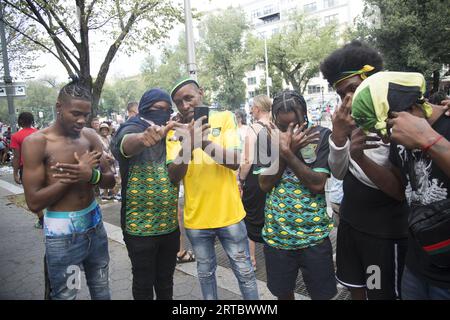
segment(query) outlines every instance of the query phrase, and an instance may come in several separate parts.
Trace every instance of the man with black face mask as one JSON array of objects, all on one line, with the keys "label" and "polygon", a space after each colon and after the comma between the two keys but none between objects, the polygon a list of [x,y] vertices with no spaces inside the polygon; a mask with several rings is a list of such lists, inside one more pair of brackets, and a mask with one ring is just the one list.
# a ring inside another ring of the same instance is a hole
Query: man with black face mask
[{"label": "man with black face mask", "polygon": [[122,195],[121,222],[124,238],[132,265],[133,281],[132,289],[134,300],[153,300],[153,291],[155,289],[157,300],[171,300],[173,293],[173,278],[176,262],[176,255],[179,249],[179,233],[177,216],[178,186],[170,182],[166,165],[166,148],[165,137],[167,132],[174,127],[174,123],[166,124],[172,112],[171,99],[168,93],[158,88],[153,88],[144,93],[139,103],[139,114],[121,125],[111,143],[111,148],[114,155],[119,162],[122,181]]}]

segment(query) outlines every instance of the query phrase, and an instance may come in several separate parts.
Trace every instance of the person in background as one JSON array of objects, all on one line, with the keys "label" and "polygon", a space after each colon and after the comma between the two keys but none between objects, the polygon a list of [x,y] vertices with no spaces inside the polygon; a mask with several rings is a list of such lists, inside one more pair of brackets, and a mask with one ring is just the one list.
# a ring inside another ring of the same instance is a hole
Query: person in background
[{"label": "person in background", "polygon": [[244,139],[244,145],[241,162],[238,174],[238,178],[243,191],[242,194],[242,200],[246,214],[244,219],[247,229],[250,253],[253,267],[256,272],[256,246],[255,242],[264,243],[261,234],[262,229],[264,225],[264,208],[267,194],[260,189],[258,181],[258,152],[260,151],[258,147],[258,136],[261,131],[269,126],[270,120],[270,113],[272,105],[271,99],[265,95],[258,95],[253,100],[250,111],[254,121],[250,126]]},{"label": "person in background", "polygon": [[180,183],[179,191],[178,206],[178,217],[180,233],[180,248],[177,254],[177,263],[184,263],[195,262],[195,255],[192,250],[188,249],[185,239],[186,233],[184,226],[184,204],[185,200],[184,195],[184,188],[183,183]]},{"label": "person in background", "polygon": [[2,136],[4,135],[0,134],[0,165],[2,165],[6,163],[5,159],[6,159],[7,154],[8,150],[6,142],[6,139]]},{"label": "person in background", "polygon": [[343,181],[336,179],[332,174],[327,182],[327,190],[329,205],[332,211],[331,214],[333,219],[334,225],[337,228],[339,225],[339,215],[340,205],[342,201],[343,195]]},{"label": "person in background", "polygon": [[134,101],[133,102],[129,102],[127,105],[127,119],[133,118],[133,117],[137,116],[139,112],[138,109],[138,103]]},{"label": "person in background", "polygon": [[235,113],[235,117],[237,122],[239,135],[241,143],[242,146],[244,143],[245,136],[247,135],[248,126],[247,125],[246,116],[245,112],[241,110],[237,110]]},{"label": "person in background", "polygon": [[98,135],[99,133],[100,126],[100,122],[99,118],[95,117],[91,120],[90,126],[91,124],[91,128],[95,130],[97,133]]},{"label": "person in background", "polygon": [[[22,129],[12,135],[11,140],[11,144],[10,146],[13,151],[13,171],[14,181],[18,184],[22,184],[23,170],[23,155],[21,150],[24,139],[28,136],[38,131],[37,129],[33,128],[34,123],[34,119],[33,115],[29,112],[23,112],[19,114],[18,120],[18,124]],[[37,212],[38,219],[36,223],[35,222],[35,227],[41,229],[43,228],[43,214],[42,210]]]},{"label": "person in background", "polygon": [[[111,127],[105,122],[99,125],[99,134],[103,149],[104,155],[106,159],[110,165],[112,172],[116,175],[115,163],[115,159],[111,151],[110,145],[111,139],[110,132],[111,134]],[[100,195],[103,200],[112,200],[115,196],[112,190],[108,189],[100,189]]]}]

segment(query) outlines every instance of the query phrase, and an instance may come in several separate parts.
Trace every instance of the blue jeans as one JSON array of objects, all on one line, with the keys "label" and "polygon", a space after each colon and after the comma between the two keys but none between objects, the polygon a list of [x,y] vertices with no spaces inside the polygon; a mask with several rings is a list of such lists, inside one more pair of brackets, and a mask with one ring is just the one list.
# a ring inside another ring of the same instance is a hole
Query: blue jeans
[{"label": "blue jeans", "polygon": [[46,252],[46,259],[51,290],[50,297],[53,300],[74,300],[80,288],[80,269],[84,269],[91,297],[94,300],[107,300],[111,299],[109,285],[109,264],[108,241],[107,234],[101,221],[97,226],[82,233],[53,237],[47,236],[45,240]]},{"label": "blue jeans", "polygon": [[441,288],[431,285],[425,281],[419,278],[414,274],[405,266],[403,273],[402,282],[402,292],[401,290],[403,300],[450,300],[450,288]]},{"label": "blue jeans", "polygon": [[197,270],[203,296],[204,300],[217,300],[217,286],[215,273],[217,265],[216,261],[215,242],[215,238],[218,237],[224,249],[228,256],[233,271],[239,283],[240,290],[244,300],[259,300],[256,279],[250,258],[246,228],[244,222],[240,222],[223,228],[198,230],[194,229],[186,229],[187,236],[193,247],[197,262]]}]

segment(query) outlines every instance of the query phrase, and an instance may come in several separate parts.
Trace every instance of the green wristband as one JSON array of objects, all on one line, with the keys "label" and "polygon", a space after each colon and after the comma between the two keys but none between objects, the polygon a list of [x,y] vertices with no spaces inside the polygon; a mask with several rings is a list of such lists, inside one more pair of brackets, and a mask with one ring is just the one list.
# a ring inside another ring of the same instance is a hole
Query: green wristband
[{"label": "green wristband", "polygon": [[97,169],[92,169],[92,175],[90,180],[89,183],[95,185],[99,183],[101,178],[101,172]]}]

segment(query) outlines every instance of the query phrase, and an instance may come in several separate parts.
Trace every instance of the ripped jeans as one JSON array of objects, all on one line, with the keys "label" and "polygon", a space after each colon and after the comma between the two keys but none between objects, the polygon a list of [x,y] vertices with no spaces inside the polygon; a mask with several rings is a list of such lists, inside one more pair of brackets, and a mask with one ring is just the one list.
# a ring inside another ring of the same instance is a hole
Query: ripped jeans
[{"label": "ripped jeans", "polygon": [[233,271],[238,281],[241,292],[244,300],[259,300],[256,279],[250,258],[246,227],[243,221],[240,222],[223,228],[198,230],[196,229],[186,229],[186,233],[193,247],[197,262],[197,270],[203,297],[206,300],[217,300],[217,286],[215,273],[217,264],[216,262],[215,241],[217,236],[227,254]]},{"label": "ripped jeans", "polygon": [[53,300],[74,300],[81,286],[81,270],[84,269],[91,297],[94,300],[107,300],[111,299],[109,284],[109,264],[108,241],[107,234],[101,221],[97,226],[82,233],[78,233],[60,236],[47,236],[45,239],[46,255],[46,259],[51,290],[50,297]]}]

